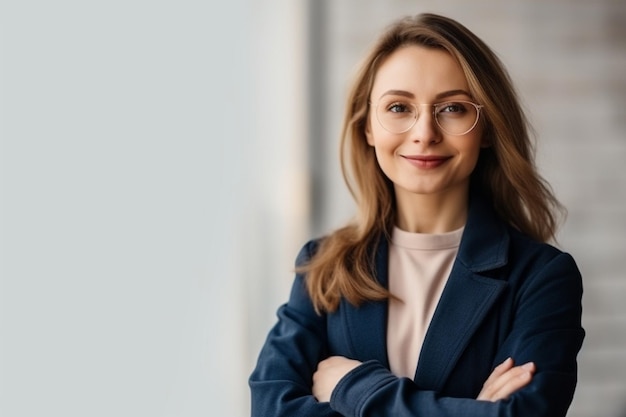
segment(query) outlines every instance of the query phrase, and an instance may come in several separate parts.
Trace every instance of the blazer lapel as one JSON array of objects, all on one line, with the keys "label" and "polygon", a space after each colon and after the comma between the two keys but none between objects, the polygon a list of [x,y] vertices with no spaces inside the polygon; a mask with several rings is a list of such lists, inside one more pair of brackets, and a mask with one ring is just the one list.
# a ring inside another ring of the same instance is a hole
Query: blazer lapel
[{"label": "blazer lapel", "polygon": [[436,390],[441,389],[443,385],[471,337],[499,295],[506,286],[506,282],[499,280],[477,276],[466,270],[462,266],[456,265],[447,283],[430,324],[425,337],[416,372],[415,381],[419,386],[424,386]]},{"label": "blazer lapel", "polygon": [[[358,307],[354,307],[344,299],[341,304],[345,312],[344,317],[344,327],[348,335],[351,350],[354,356],[362,361],[369,360],[376,360],[388,368],[388,362],[386,341],[388,301],[372,301],[364,303]],[[375,276],[381,285],[388,289],[388,243],[386,238],[380,238],[376,249],[374,258]]]},{"label": "blazer lapel", "polygon": [[479,273],[501,267],[507,263],[509,237],[507,229],[487,204],[479,197],[475,197],[470,202],[468,217],[456,260],[426,334],[420,355],[414,381],[420,386],[436,390],[441,389],[472,336],[500,294],[507,285],[507,281],[491,278]]}]

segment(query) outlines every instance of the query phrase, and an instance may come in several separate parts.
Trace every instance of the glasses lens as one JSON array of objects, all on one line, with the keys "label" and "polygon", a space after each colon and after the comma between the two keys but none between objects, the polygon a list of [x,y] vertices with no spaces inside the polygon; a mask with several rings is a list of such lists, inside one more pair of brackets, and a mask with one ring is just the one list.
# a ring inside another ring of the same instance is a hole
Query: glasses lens
[{"label": "glasses lens", "polygon": [[472,103],[463,101],[456,101],[437,104],[434,109],[435,118],[440,128],[445,132],[452,135],[462,135],[469,132],[476,124],[478,120],[479,114],[477,107]]},{"label": "glasses lens", "polygon": [[376,115],[379,122],[384,129],[392,133],[402,133],[408,131],[414,124],[417,118],[417,111],[415,106],[411,103],[394,100],[383,100],[376,106]]}]

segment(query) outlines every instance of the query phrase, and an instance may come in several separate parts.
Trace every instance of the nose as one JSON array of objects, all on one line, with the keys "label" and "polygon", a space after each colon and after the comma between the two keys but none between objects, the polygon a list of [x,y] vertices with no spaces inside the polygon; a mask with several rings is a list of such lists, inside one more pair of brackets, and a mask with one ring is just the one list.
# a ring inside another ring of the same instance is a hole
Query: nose
[{"label": "nose", "polygon": [[442,139],[440,131],[436,123],[434,116],[432,112],[432,108],[423,106],[418,113],[416,122],[410,131],[412,141],[422,143],[426,145],[433,143],[439,143]]}]

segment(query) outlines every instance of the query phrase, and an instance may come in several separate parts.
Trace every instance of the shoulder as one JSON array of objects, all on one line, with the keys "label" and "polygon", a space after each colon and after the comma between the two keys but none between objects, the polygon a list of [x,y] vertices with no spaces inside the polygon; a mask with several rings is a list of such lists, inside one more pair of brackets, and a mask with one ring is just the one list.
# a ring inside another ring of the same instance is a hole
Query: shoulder
[{"label": "shoulder", "polygon": [[310,317],[318,317],[319,315],[314,308],[310,294],[306,284],[307,276],[306,267],[318,251],[322,240],[321,237],[307,241],[301,248],[296,256],[295,265],[296,272],[287,305],[295,311]]},{"label": "shoulder", "polygon": [[568,253],[548,243],[539,242],[516,230],[510,230],[509,270],[512,280],[518,282],[522,287],[545,286],[545,285],[563,288],[569,288],[578,299],[582,291],[582,276],[574,258]]},{"label": "shoulder", "polygon": [[538,262],[548,262],[553,259],[562,259],[563,261],[574,262],[574,261],[570,254],[549,243],[542,242],[538,241],[523,233],[513,228],[509,227],[510,245],[510,255],[515,259],[522,259],[535,260]]},{"label": "shoulder", "polygon": [[296,267],[300,267],[307,264],[313,257],[317,252],[321,243],[322,238],[318,238],[307,241],[301,248],[298,253],[296,257],[295,263]]}]

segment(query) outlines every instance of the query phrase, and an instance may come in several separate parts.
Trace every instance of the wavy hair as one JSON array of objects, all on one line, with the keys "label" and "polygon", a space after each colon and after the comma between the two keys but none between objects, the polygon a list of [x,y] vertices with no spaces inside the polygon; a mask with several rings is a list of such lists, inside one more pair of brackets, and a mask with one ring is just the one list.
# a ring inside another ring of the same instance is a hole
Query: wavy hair
[{"label": "wavy hair", "polygon": [[297,270],[307,274],[306,285],[316,310],[331,312],[336,310],[342,297],[356,305],[369,300],[380,300],[390,297],[389,292],[378,283],[374,276],[373,254],[376,244],[383,235],[389,237],[395,222],[395,202],[393,186],[378,165],[374,150],[367,142],[365,132],[370,109],[368,104],[376,73],[384,60],[400,47],[414,45],[445,50],[458,61],[466,77],[472,97],[484,106],[481,120],[484,125],[484,135],[490,146],[482,149],[471,179],[472,185],[489,198],[498,215],[513,227],[539,241],[545,242],[555,237],[558,213],[563,210],[547,183],[539,174],[534,163],[534,145],[529,134],[529,126],[507,72],[498,58],[486,44],[464,26],[449,18],[432,14],[421,14],[398,20],[387,29],[373,46],[360,67],[348,96],[341,137],[340,156],[343,175],[349,189],[357,204],[357,214],[353,221],[324,238],[312,259]]}]

